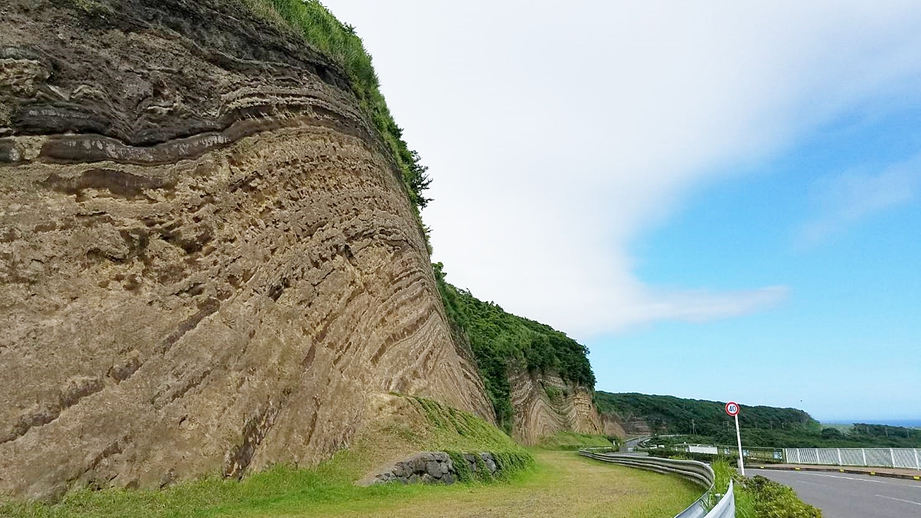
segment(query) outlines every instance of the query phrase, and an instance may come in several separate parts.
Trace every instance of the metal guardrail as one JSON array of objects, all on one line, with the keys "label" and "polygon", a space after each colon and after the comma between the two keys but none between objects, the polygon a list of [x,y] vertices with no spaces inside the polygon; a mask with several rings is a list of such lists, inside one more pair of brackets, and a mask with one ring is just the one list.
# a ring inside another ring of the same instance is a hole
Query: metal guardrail
[{"label": "metal guardrail", "polygon": [[704,463],[695,461],[666,459],[625,454],[609,453],[603,453],[598,449],[584,449],[579,451],[580,455],[597,460],[635,468],[642,469],[664,474],[676,474],[693,482],[706,489],[705,494],[674,518],[735,518],[735,511],[733,487],[731,480],[728,490],[716,504],[710,507],[714,478],[713,468]]}]

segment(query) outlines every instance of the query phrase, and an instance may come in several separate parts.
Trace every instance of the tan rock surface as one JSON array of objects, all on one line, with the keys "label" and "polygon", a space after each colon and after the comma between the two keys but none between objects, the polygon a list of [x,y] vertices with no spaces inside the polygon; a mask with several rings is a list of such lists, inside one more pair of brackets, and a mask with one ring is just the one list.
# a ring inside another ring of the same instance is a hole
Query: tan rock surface
[{"label": "tan rock surface", "polygon": [[18,496],[48,498],[79,484],[152,487],[214,471],[233,477],[277,461],[317,462],[344,446],[370,418],[368,397],[391,391],[427,396],[492,419],[479,377],[454,346],[434,282],[424,239],[397,172],[361,112],[343,72],[295,39],[257,20],[234,1],[93,1],[89,12],[44,0],[11,0],[0,11],[0,212],[0,491]]},{"label": "tan rock surface", "polygon": [[513,430],[513,437],[520,442],[531,445],[538,443],[542,437],[550,436],[563,431],[569,431],[587,434],[604,434],[601,419],[592,401],[591,392],[584,387],[566,382],[558,377],[529,373],[524,369],[510,375],[511,394],[512,404],[515,411]]}]

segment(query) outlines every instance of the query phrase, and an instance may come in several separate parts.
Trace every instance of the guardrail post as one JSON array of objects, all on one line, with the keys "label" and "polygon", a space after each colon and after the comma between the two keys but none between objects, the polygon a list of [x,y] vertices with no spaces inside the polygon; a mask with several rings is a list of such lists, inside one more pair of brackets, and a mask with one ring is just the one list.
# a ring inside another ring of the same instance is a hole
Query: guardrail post
[{"label": "guardrail post", "polygon": [[863,448],[861,448],[862,455],[863,459],[863,466],[867,466],[867,462],[865,449]]},{"label": "guardrail post", "polygon": [[893,448],[890,448],[891,466],[891,467],[895,468],[896,466],[894,452]]},{"label": "guardrail post", "polygon": [[836,448],[837,452],[838,464],[839,466],[843,465],[840,448]]},{"label": "guardrail post", "polygon": [[914,449],[914,455],[915,459],[916,467],[920,472],[921,470],[921,463],[919,463],[919,459],[918,450],[916,449]]}]

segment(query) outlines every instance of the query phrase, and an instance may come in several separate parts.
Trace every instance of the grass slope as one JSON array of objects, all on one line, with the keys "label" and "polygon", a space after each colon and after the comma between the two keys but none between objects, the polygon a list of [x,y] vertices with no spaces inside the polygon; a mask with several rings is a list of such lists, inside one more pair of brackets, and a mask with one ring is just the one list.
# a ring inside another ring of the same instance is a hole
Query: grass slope
[{"label": "grass slope", "polygon": [[495,484],[470,483],[447,486],[408,486],[394,485],[360,488],[337,484],[320,493],[305,494],[301,489],[302,481],[283,471],[274,471],[257,486],[251,486],[248,500],[199,513],[190,507],[165,516],[314,517],[365,517],[398,516],[407,518],[439,516],[492,516],[515,517],[552,516],[634,518],[656,518],[675,515],[699,496],[700,488],[678,478],[600,463],[579,457],[575,453],[533,450],[536,466]]},{"label": "grass slope", "polygon": [[[206,517],[301,517],[360,517],[497,516],[520,517],[547,516],[648,518],[675,515],[698,497],[701,489],[681,479],[593,461],[569,452],[537,448],[525,450],[496,428],[474,416],[425,399],[382,394],[375,403],[375,410],[384,417],[353,440],[351,447],[336,454],[332,460],[310,468],[279,465],[238,482],[214,476],[197,481],[183,482],[159,491],[131,490],[75,491],[58,504],[0,504],[0,516],[13,518]],[[518,468],[491,482],[470,481],[449,486],[397,485],[359,487],[353,482],[418,450],[471,452],[488,451],[500,453],[500,459],[517,458]],[[561,443],[581,442],[590,443],[600,439],[563,433],[554,440]]]},{"label": "grass slope", "polygon": [[537,446],[544,449],[571,451],[578,450],[584,448],[609,447],[613,446],[612,439],[607,437],[598,435],[582,434],[574,432],[563,431],[550,436],[543,437]]},{"label": "grass slope", "polygon": [[793,489],[760,476],[749,478],[742,478],[728,461],[721,459],[711,463],[714,470],[716,492],[722,494],[726,492],[730,479],[734,480],[734,500],[736,508],[736,518],[822,518],[822,511],[801,501]]},{"label": "grass slope", "polygon": [[353,509],[372,508],[419,494],[426,494],[430,488],[420,486],[408,487],[394,485],[358,487],[355,482],[417,451],[495,452],[505,472],[502,478],[510,478],[534,464],[530,453],[492,425],[472,415],[427,399],[382,394],[375,402],[375,411],[382,417],[356,437],[349,449],[338,452],[330,461],[308,468],[280,465],[250,476],[241,482],[221,478],[217,473],[201,480],[184,482],[162,490],[78,490],[68,495],[57,505],[0,503],[0,516],[13,518],[78,517],[192,517],[281,515],[306,512],[333,515]]},{"label": "grass slope", "polygon": [[[636,518],[658,518],[675,515],[699,497],[702,489],[678,478],[606,464],[580,457],[572,452],[534,450],[535,468],[518,474],[511,481],[485,486],[478,485],[430,487],[423,492],[403,493],[400,500],[378,500],[365,506],[350,508],[328,508],[309,516],[343,516],[354,517],[397,516],[409,518],[425,518],[433,516],[483,516],[521,518],[541,516]],[[289,516],[307,516],[294,513]]]}]

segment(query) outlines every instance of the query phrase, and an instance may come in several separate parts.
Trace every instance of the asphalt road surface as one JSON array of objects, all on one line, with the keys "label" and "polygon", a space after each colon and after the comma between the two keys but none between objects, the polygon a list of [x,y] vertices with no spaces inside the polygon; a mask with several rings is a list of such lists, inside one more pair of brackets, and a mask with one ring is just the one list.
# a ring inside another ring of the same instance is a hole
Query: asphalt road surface
[{"label": "asphalt road surface", "polygon": [[823,510],[823,518],[902,518],[921,517],[921,483],[910,480],[830,472],[806,472],[747,469],[746,475],[760,475],[793,488],[797,493],[801,500]]}]

